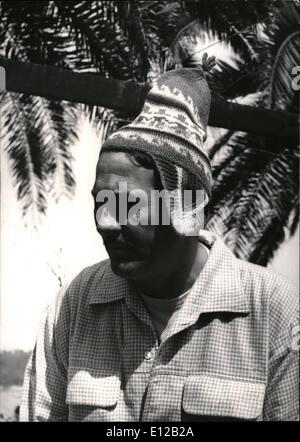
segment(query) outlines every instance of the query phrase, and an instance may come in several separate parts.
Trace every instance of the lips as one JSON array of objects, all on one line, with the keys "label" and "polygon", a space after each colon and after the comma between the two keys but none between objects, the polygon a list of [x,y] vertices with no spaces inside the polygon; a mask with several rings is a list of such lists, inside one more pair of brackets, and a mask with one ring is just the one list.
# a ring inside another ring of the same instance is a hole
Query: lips
[{"label": "lips", "polygon": [[130,246],[126,245],[112,244],[114,245],[106,245],[107,250],[110,256],[111,255],[112,255],[116,257],[125,257],[129,258],[132,257],[136,257],[136,253],[134,249]]}]

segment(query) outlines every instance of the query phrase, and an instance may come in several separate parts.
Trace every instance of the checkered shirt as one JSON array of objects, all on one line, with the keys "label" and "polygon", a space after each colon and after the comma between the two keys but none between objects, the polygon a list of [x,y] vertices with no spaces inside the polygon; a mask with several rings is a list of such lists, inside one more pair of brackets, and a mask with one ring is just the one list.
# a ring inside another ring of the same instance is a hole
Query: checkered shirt
[{"label": "checkered shirt", "polygon": [[169,421],[234,420],[298,420],[298,395],[299,331],[297,297],[295,290],[285,279],[264,268],[238,260],[227,248],[222,241],[210,235],[211,250],[208,260],[176,318],[164,335],[163,341],[159,344],[149,315],[133,286],[127,281],[113,274],[107,260],[83,270],[46,310],[40,329],[34,351],[26,369],[20,417],[21,421]]}]

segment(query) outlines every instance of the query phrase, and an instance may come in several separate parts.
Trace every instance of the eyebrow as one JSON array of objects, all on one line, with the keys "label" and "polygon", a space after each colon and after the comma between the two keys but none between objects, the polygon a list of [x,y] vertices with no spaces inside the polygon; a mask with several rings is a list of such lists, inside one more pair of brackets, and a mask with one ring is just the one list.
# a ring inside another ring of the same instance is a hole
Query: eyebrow
[{"label": "eyebrow", "polygon": [[[98,190],[93,187],[91,191],[91,194],[94,199],[96,198],[98,192],[100,192],[102,190],[110,190],[116,194],[117,196],[119,193],[118,189],[116,189],[116,191],[112,189],[105,188],[101,189],[98,189]],[[128,191],[127,194],[129,194]]]}]

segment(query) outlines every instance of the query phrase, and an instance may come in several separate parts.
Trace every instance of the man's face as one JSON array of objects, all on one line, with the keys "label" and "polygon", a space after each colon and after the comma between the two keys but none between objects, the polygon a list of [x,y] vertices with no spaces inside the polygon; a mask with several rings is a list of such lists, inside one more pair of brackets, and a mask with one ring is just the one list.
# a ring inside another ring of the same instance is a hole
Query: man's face
[{"label": "man's face", "polygon": [[[112,270],[118,275],[130,279],[136,280],[159,275],[168,264],[176,236],[171,226],[161,226],[151,225],[150,218],[151,211],[149,198],[147,203],[141,204],[141,216],[147,212],[149,216],[148,221],[145,226],[140,223],[132,223],[129,214],[132,207],[136,202],[134,196],[147,195],[156,188],[155,175],[154,170],[135,165],[124,152],[104,152],[100,157],[97,165],[95,181],[92,192],[95,201],[94,212],[97,229],[103,239],[105,247],[110,258]],[[124,224],[124,216],[121,221],[118,210],[111,210],[112,206],[107,204],[107,200],[103,204],[103,195],[114,195],[117,208],[120,201],[128,200],[130,194],[133,202],[128,202],[127,222]],[[123,187],[120,192],[120,183],[123,183]]]}]

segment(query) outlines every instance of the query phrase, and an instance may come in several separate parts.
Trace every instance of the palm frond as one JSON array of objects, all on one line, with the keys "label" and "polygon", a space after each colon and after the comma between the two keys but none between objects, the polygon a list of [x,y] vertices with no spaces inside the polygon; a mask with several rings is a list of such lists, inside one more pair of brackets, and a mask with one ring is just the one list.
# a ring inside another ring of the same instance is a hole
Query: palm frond
[{"label": "palm frond", "polygon": [[66,106],[63,103],[43,100],[45,111],[43,121],[46,127],[48,135],[48,143],[44,143],[44,149],[49,159],[48,164],[47,176],[49,177],[50,187],[54,189],[54,194],[57,199],[62,195],[73,195],[75,186],[75,177],[72,169],[73,157],[71,151],[71,147],[78,138],[77,124],[76,111],[76,107]]},{"label": "palm frond", "polygon": [[215,96],[219,96],[223,98],[230,99],[246,96],[258,90],[260,86],[258,77],[257,76],[257,64],[252,62],[251,68],[243,62],[235,60],[236,67],[233,67],[226,62],[218,61],[218,65],[219,69],[214,69],[208,79],[211,90],[213,90]]},{"label": "palm frond", "polygon": [[[72,156],[70,150],[71,143],[77,138],[77,133],[74,127],[74,117],[69,117],[70,107],[65,110],[63,104],[51,102],[39,97],[12,94],[6,93],[3,108],[3,113],[5,132],[4,146],[9,156],[18,191],[18,197],[23,203],[24,213],[30,205],[35,205],[40,212],[45,213],[47,206],[46,201],[49,194],[54,188],[56,197],[65,194],[69,195],[73,193],[75,184],[74,176],[72,170]],[[18,167],[24,169],[24,174],[21,170],[17,172]],[[15,121],[13,126],[10,121]],[[24,132],[22,136],[19,135]],[[24,153],[21,155],[23,149]]]},{"label": "palm frond", "polygon": [[[291,89],[291,74],[290,70],[295,64],[299,64],[299,35],[297,35],[299,30],[300,8],[299,3],[292,1],[291,2],[277,1],[270,13],[269,20],[262,24],[260,37],[257,41],[256,49],[259,61],[259,67],[256,74],[260,84],[260,90],[263,91],[265,96],[264,105],[273,108],[284,109],[297,112],[295,105],[295,95]],[[291,108],[291,103],[294,103]]]},{"label": "palm frond", "polygon": [[[180,64],[187,66],[197,64],[206,44],[204,39],[209,35],[213,45],[225,42],[233,55],[233,64],[219,59],[219,66],[208,79],[214,94],[231,100],[259,92],[257,105],[296,111],[296,95],[291,89],[291,67],[299,64],[299,7],[296,2],[234,0],[214,2],[210,0],[152,1],[52,1],[1,1],[0,54],[10,58],[57,66],[78,71],[92,72],[124,80],[150,81],[157,74]],[[292,234],[297,227],[299,216],[298,190],[298,162],[297,145],[287,145],[284,141],[226,131],[212,148],[214,187],[210,225],[221,233],[237,255],[245,259],[265,264],[282,241],[287,230]],[[6,102],[3,111],[5,126],[6,148],[13,170],[19,196],[24,208],[37,204],[41,211],[45,211],[47,194],[56,183],[56,196],[63,189],[70,193],[74,186],[70,145],[76,123],[76,109],[66,103],[52,103],[44,99],[4,94]],[[95,107],[89,109],[91,119],[98,128],[103,139],[113,130],[124,124],[130,116]]]},{"label": "palm frond", "polygon": [[56,8],[55,15],[60,26],[67,29],[70,36],[74,42],[74,47],[76,51],[76,69],[81,70],[89,65],[105,76],[111,76],[115,78],[124,79],[134,78],[138,80],[141,79],[141,69],[137,61],[129,46],[128,41],[117,21],[116,16],[116,6],[114,2],[106,1],[101,2],[75,1],[69,2],[55,1]]},{"label": "palm frond", "polygon": [[270,85],[269,104],[270,108],[275,109],[286,109],[287,105],[293,102],[293,100],[295,93],[292,88],[292,83],[293,79],[292,72],[294,66],[297,66],[300,60],[300,31],[296,31],[289,36],[282,44],[279,50],[273,65]]},{"label": "palm frond", "polygon": [[243,59],[249,61],[256,58],[255,44],[257,37],[257,23],[267,18],[273,2],[249,2],[246,0],[233,0],[221,2],[213,2],[206,0],[190,1],[186,0],[180,2],[195,20],[196,17],[200,23],[206,23],[210,29],[216,32],[221,40],[228,40],[229,38],[235,52],[241,55]]},{"label": "palm frond", "polygon": [[41,149],[40,138],[28,116],[28,112],[30,112],[31,102],[25,98],[17,94],[13,94],[1,92],[2,122],[2,137],[11,167],[13,177],[17,191],[18,198],[22,203],[23,216],[31,209],[36,209],[42,213],[46,213],[47,201],[44,183],[44,157]]},{"label": "palm frond", "polygon": [[143,22],[142,12],[138,2],[123,1],[125,2],[117,2],[117,6],[119,18],[121,18],[120,23],[125,34],[127,36],[131,46],[138,57],[138,62],[141,67],[143,80],[146,81],[148,73],[150,69],[150,60],[155,56],[150,44]]},{"label": "palm frond", "polygon": [[[241,258],[267,264],[282,239],[283,228],[290,228],[292,215],[294,231],[298,222],[296,211],[296,201],[299,196],[298,181],[299,175],[299,157],[296,149],[280,140],[255,138],[245,134],[238,138],[234,137],[230,139],[231,149],[215,167],[214,172],[215,180],[211,212],[212,216],[209,222],[209,226],[223,235],[235,254]],[[269,236],[270,226],[275,226],[277,221],[282,228],[274,232],[273,243],[266,246],[264,242]],[[265,143],[258,149],[252,149],[259,144]],[[270,147],[279,153],[271,152]]]}]

